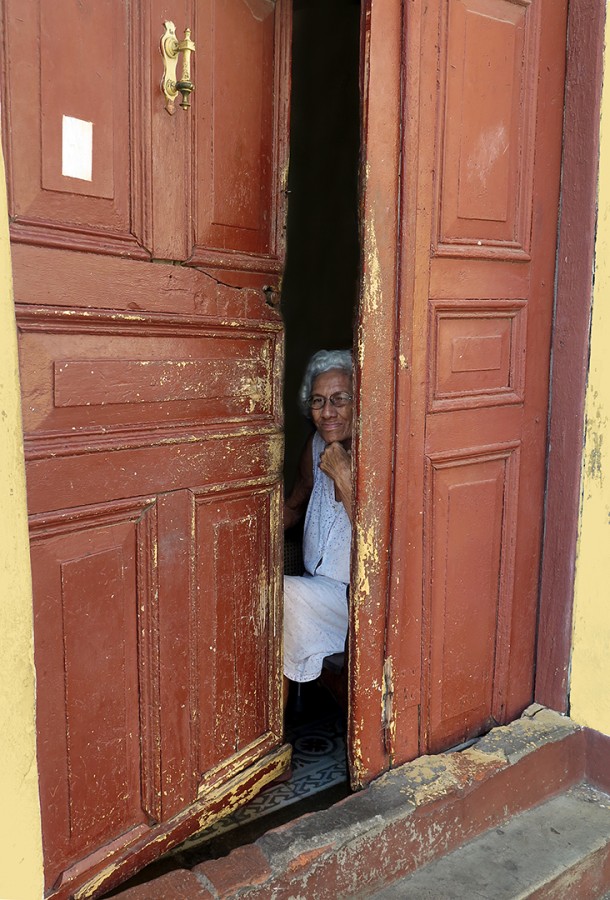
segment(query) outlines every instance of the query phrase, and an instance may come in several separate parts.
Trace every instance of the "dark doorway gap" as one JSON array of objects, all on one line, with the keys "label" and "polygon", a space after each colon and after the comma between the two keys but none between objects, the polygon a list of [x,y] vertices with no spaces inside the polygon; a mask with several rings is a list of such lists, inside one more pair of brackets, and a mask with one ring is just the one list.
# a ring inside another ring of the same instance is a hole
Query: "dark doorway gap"
[{"label": "dark doorway gap", "polygon": [[286,486],[290,488],[309,426],[297,408],[296,397],[304,369],[311,354],[320,349],[344,349],[352,345],[359,280],[358,182],[360,149],[360,97],[359,92],[360,0],[294,0],[290,155],[286,269],[282,289],[282,310],[286,332],[286,366],[284,399],[286,444],[285,465]]},{"label": "dark doorway gap", "polygon": [[[293,23],[290,152],[286,266],[282,289],[282,310],[285,327],[285,377],[284,388],[285,444],[284,474],[286,491],[291,489],[302,449],[312,426],[297,409],[297,394],[308,358],[318,349],[341,349],[353,347],[360,277],[359,215],[359,179],[361,122],[360,67],[361,0],[293,0]],[[307,705],[320,689],[317,685],[291,685],[287,718],[287,732],[290,736],[290,715],[308,714]],[[294,554],[294,541],[300,541],[303,532],[296,528],[286,538],[290,557]],[[314,798],[322,809],[339,798],[326,796],[326,792]],[[346,765],[343,797],[349,791]],[[305,811],[293,806],[291,819]],[[316,726],[316,714],[311,717],[312,734]],[[338,713],[345,724],[345,710]]]}]

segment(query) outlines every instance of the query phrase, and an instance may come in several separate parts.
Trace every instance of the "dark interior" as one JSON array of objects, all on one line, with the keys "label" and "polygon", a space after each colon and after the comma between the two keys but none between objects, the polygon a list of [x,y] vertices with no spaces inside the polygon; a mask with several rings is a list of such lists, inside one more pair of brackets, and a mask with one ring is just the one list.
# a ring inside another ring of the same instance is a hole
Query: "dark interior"
[{"label": "dark interior", "polygon": [[291,127],[286,267],[282,292],[282,308],[286,330],[285,420],[286,442],[285,470],[286,486],[290,489],[309,426],[297,408],[296,397],[307,359],[318,349],[344,349],[352,346],[359,275],[358,185],[360,122],[359,94],[360,0],[294,0]]}]

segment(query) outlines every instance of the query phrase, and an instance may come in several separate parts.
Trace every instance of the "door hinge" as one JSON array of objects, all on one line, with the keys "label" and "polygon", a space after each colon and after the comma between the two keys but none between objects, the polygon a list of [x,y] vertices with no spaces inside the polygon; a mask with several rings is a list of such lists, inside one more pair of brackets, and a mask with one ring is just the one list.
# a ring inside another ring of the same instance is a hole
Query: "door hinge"
[{"label": "door hinge", "polygon": [[393,754],[395,739],[395,725],[393,703],[394,691],[392,657],[387,657],[384,663],[383,677],[382,712],[382,724],[385,750],[391,758]]}]

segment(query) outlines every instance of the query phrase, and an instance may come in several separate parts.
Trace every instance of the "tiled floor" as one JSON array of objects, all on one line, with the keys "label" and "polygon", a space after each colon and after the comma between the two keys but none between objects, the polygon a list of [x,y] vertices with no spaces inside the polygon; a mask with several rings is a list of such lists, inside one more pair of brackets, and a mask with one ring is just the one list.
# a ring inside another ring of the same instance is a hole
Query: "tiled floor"
[{"label": "tiled floor", "polygon": [[[304,699],[305,708],[301,716],[293,715],[289,721],[286,737],[293,747],[292,765],[293,773],[289,781],[275,785],[265,790],[247,805],[194,837],[182,845],[181,852],[187,852],[223,834],[265,817],[305,799],[347,782],[346,750],[345,745],[345,725],[341,711],[314,688],[308,697]],[[312,697],[319,698],[317,704],[313,703]]]}]

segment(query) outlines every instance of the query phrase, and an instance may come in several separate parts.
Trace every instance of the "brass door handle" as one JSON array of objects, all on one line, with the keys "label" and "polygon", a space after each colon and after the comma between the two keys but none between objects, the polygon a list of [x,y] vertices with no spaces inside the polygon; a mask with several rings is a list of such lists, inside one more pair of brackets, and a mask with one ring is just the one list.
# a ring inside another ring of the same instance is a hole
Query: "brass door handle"
[{"label": "brass door handle", "polygon": [[[191,80],[190,66],[191,62],[191,53],[196,51],[195,43],[190,39],[191,32],[189,28],[185,29],[184,40],[178,42],[174,23],[166,20],[164,33],[161,39],[161,51],[164,63],[164,74],[161,86],[166,98],[166,103],[165,107],[169,114],[173,115],[175,111],[175,100],[179,91],[182,95],[181,107],[187,111],[190,107],[190,95],[195,87]],[[179,53],[183,52],[181,80],[177,81],[177,66]]]}]

